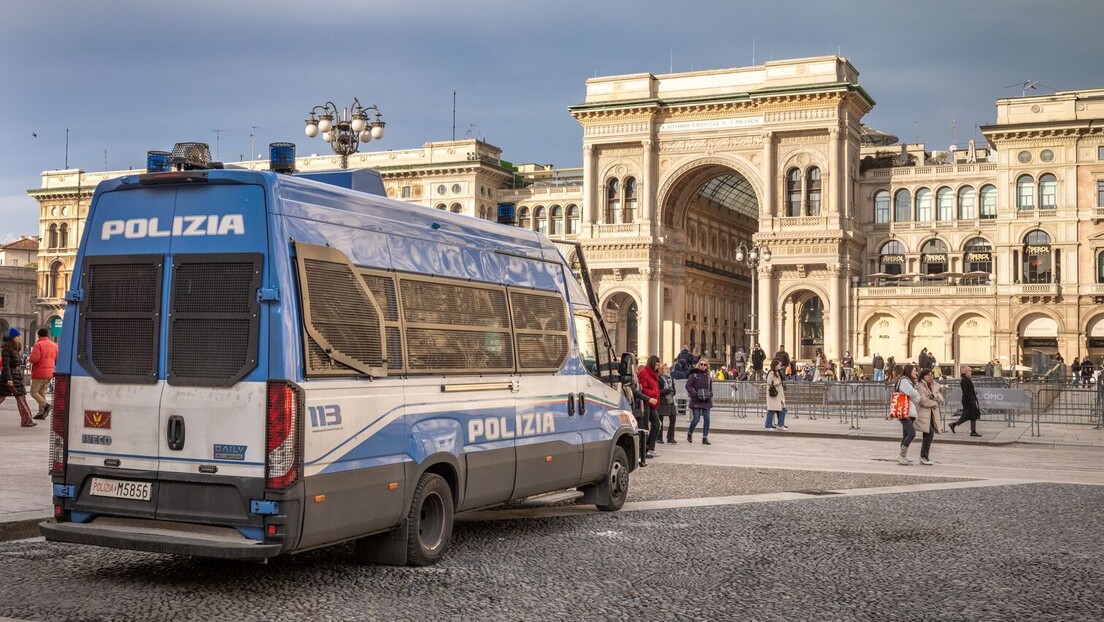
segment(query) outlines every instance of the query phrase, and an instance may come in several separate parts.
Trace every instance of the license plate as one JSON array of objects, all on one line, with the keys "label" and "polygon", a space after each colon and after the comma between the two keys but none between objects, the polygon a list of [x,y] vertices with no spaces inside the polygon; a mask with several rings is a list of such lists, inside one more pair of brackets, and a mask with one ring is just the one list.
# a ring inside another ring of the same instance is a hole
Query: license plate
[{"label": "license plate", "polygon": [[91,483],[90,494],[94,496],[99,496],[146,501],[150,500],[152,486],[151,482],[142,482],[93,478]]}]

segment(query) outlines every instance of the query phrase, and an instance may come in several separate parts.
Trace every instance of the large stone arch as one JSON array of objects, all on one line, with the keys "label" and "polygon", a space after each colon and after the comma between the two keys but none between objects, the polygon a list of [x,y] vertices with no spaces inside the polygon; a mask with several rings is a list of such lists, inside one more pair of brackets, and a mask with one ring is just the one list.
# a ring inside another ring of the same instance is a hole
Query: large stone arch
[{"label": "large stone arch", "polygon": [[689,202],[675,202],[671,206],[673,196],[690,188],[696,189],[716,175],[723,174],[725,169],[740,175],[748,181],[755,193],[761,214],[764,204],[762,182],[759,171],[751,164],[741,158],[722,154],[703,157],[692,157],[661,176],[656,200],[659,207],[659,219],[665,228],[681,231],[685,223]]},{"label": "large stone arch", "polygon": [[639,292],[630,287],[618,286],[603,292],[600,298],[599,308],[616,352],[633,352],[639,356],[640,336],[640,318],[643,302],[643,298]]},{"label": "large stone arch", "polygon": [[957,314],[952,318],[950,323],[954,335],[958,336],[959,342],[959,348],[955,361],[960,364],[983,366],[993,358],[993,342],[994,326],[993,319],[989,314],[976,310],[970,310]]}]

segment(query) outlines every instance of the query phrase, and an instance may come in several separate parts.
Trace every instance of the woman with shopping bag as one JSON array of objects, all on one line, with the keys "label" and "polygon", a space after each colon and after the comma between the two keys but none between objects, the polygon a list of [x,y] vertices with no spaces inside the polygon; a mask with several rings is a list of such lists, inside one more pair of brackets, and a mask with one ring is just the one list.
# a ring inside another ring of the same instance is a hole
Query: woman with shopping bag
[{"label": "woman with shopping bag", "polygon": [[918,369],[912,363],[905,365],[902,376],[897,379],[893,393],[891,397],[889,418],[900,420],[902,427],[903,437],[897,460],[900,465],[911,465],[912,461],[907,458],[907,451],[916,434],[915,423],[917,416],[917,405],[920,399],[920,395],[915,386],[918,378]]}]

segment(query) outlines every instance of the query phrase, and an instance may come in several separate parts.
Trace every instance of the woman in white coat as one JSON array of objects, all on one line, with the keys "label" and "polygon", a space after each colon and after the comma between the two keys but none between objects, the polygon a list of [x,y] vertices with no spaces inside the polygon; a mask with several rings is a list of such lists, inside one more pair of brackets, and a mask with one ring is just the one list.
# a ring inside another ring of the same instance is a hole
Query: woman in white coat
[{"label": "woman in white coat", "polygon": [[[767,391],[765,428],[769,430],[778,429],[784,430],[788,429],[785,423],[785,388],[780,360],[776,358],[771,361],[770,370],[766,375]],[[777,416],[777,427],[773,424]],[[776,395],[771,395],[772,388]]]},{"label": "woman in white coat", "polygon": [[918,406],[920,399],[920,395],[915,386],[918,379],[918,369],[912,363],[905,365],[902,376],[896,382],[894,391],[904,394],[909,397],[909,417],[900,420],[903,430],[903,438],[897,460],[901,465],[911,465],[912,461],[907,458],[907,451],[916,434],[915,424],[918,414]]},{"label": "woman in white coat", "polygon": [[922,434],[922,441],[920,459],[920,465],[932,465],[933,463],[930,459],[930,448],[935,434],[942,433],[943,429],[941,406],[944,402],[941,385],[935,381],[933,371],[929,369],[922,369],[919,373],[919,382],[915,385],[920,397],[917,407],[917,418],[915,424],[916,431]]}]

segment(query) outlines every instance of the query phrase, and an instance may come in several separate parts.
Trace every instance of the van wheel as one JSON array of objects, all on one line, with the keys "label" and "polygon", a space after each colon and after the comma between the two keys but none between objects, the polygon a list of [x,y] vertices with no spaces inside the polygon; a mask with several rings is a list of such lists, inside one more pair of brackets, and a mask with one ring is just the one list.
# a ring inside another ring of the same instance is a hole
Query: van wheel
[{"label": "van wheel", "polygon": [[408,528],[407,549],[407,564],[414,566],[427,566],[438,562],[444,555],[449,545],[454,517],[454,506],[452,492],[446,480],[436,473],[424,473],[418,483],[407,519]]},{"label": "van wheel", "polygon": [[610,469],[606,479],[598,486],[599,498],[608,499],[608,503],[595,505],[597,509],[603,511],[616,511],[622,508],[627,498],[629,486],[629,473],[627,457],[624,449],[618,445],[614,451]]}]

